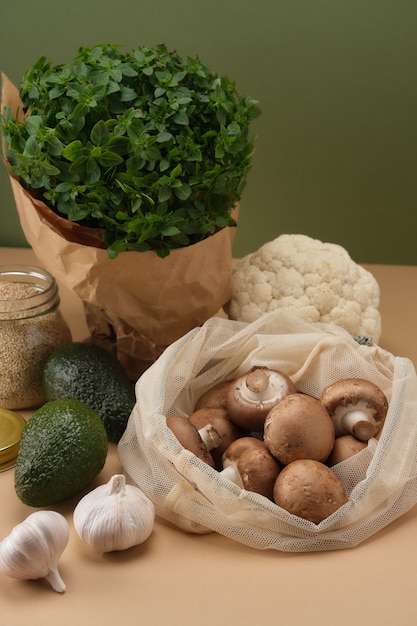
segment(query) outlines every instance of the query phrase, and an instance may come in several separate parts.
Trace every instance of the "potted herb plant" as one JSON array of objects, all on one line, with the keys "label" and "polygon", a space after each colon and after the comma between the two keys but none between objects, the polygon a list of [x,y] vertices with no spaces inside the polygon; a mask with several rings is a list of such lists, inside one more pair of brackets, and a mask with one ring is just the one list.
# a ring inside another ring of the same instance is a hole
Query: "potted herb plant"
[{"label": "potted herb plant", "polygon": [[215,313],[229,299],[231,252],[237,208],[251,164],[254,140],[249,134],[250,122],[260,113],[256,100],[238,94],[233,82],[212,72],[196,58],[184,58],[160,44],[154,48],[141,47],[125,54],[118,45],[100,45],[82,48],[70,63],[54,66],[43,57],[25,72],[18,90],[3,75],[2,118],[3,148],[22,227],[29,242],[44,265],[79,294],[85,304],[88,322],[93,336],[115,339],[119,353],[132,360],[151,361],[171,342]]}]

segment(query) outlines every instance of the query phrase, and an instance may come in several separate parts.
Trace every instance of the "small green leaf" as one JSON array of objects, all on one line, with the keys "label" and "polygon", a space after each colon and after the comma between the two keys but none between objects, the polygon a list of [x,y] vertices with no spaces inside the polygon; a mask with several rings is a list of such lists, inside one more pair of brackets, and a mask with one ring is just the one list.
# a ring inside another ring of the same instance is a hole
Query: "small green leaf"
[{"label": "small green leaf", "polygon": [[104,121],[105,120],[99,120],[95,125],[91,131],[90,138],[93,144],[97,146],[105,146],[109,139],[109,132]]},{"label": "small green leaf", "polygon": [[108,151],[104,151],[101,155],[98,160],[101,165],[106,168],[111,168],[116,166],[123,162],[123,158],[114,152]]},{"label": "small green leaf", "polygon": [[191,101],[192,103],[192,98],[189,96],[184,96],[186,95],[182,96],[181,96],[176,99],[177,104],[181,106],[189,104]]},{"label": "small green leaf", "polygon": [[64,148],[64,146],[62,142],[55,136],[48,136],[45,141],[45,144],[47,148],[49,154],[53,155],[54,156],[60,156]]},{"label": "small green leaf", "polygon": [[129,102],[135,99],[136,97],[136,91],[133,89],[129,87],[121,85],[120,90],[120,98],[121,102]]},{"label": "small green leaf", "polygon": [[187,114],[184,110],[180,110],[172,118],[175,123],[186,126],[189,124],[189,119]]},{"label": "small green leaf", "polygon": [[75,140],[66,146],[62,152],[63,157],[70,161],[74,161],[79,158],[84,154],[84,146],[80,140]]},{"label": "small green leaf", "polygon": [[118,82],[113,80],[112,80],[108,82],[106,89],[106,95],[112,94],[116,93],[120,91],[120,86]]},{"label": "small green leaf", "polygon": [[85,179],[88,185],[99,181],[101,176],[101,171],[99,166],[97,162],[91,158],[86,161],[86,177]]},{"label": "small green leaf", "polygon": [[35,137],[31,135],[27,140],[23,151],[23,155],[29,157],[37,157],[41,152],[41,147],[39,143]]},{"label": "small green leaf", "polygon": [[223,145],[219,144],[217,144],[215,150],[215,157],[218,159],[223,159],[225,155],[225,151]]},{"label": "small green leaf", "polygon": [[231,122],[227,127],[228,133],[231,135],[239,135],[240,133],[240,127],[238,123],[236,122]]},{"label": "small green leaf", "polygon": [[172,194],[170,187],[166,185],[164,185],[159,189],[158,196],[158,200],[160,203],[168,201],[171,198]]},{"label": "small green leaf", "polygon": [[175,85],[179,83],[186,77],[187,73],[186,71],[179,71],[181,72],[176,72],[173,76],[173,80],[175,81]]},{"label": "small green leaf", "polygon": [[166,143],[172,140],[173,139],[173,135],[169,132],[167,131],[163,131],[165,132],[161,132],[158,134],[156,139],[158,143]]},{"label": "small green leaf", "polygon": [[75,107],[72,113],[71,118],[74,120],[83,117],[88,114],[89,110],[87,105],[83,102],[79,102]]},{"label": "small green leaf", "polygon": [[172,237],[172,236],[180,234],[181,231],[175,226],[169,226],[162,228],[161,232],[162,236],[167,237]]},{"label": "small green leaf", "polygon": [[56,176],[59,174],[59,170],[57,167],[50,163],[44,161],[42,164],[42,169],[44,174],[48,176]]},{"label": "small green leaf", "polygon": [[225,111],[221,109],[218,109],[216,112],[216,117],[220,126],[225,126],[227,122],[227,117]]},{"label": "small green leaf", "polygon": [[95,74],[93,78],[93,83],[96,87],[101,86],[106,86],[108,83],[110,79],[110,72],[103,69],[101,72]]},{"label": "small green leaf", "polygon": [[37,115],[31,115],[26,118],[24,123],[26,129],[30,136],[31,135],[36,135],[41,127],[43,126],[43,121],[41,116]]},{"label": "small green leaf", "polygon": [[112,136],[107,143],[107,147],[110,148],[112,152],[115,152],[120,155],[124,155],[128,153],[129,147],[129,139],[124,136]]},{"label": "small green leaf", "polygon": [[159,167],[160,172],[163,172],[169,169],[170,165],[170,161],[167,159],[161,159],[159,166]]},{"label": "small green leaf", "polygon": [[118,254],[126,249],[125,247],[125,243],[122,241],[115,241],[108,247],[107,252],[110,259],[115,259],[118,255]]},{"label": "small green leaf", "polygon": [[119,69],[121,71],[122,75],[128,77],[132,78],[137,76],[138,74],[136,70],[127,63],[124,63],[120,64]]},{"label": "small green leaf", "polygon": [[158,256],[163,259],[167,257],[171,251],[167,248],[158,247],[156,250]]},{"label": "small green leaf", "polygon": [[188,199],[190,197],[191,193],[191,189],[188,184],[183,183],[179,187],[174,189],[175,194],[180,200],[184,201]]},{"label": "small green leaf", "polygon": [[181,175],[182,173],[182,167],[181,163],[178,163],[171,173],[171,179],[175,178]]}]

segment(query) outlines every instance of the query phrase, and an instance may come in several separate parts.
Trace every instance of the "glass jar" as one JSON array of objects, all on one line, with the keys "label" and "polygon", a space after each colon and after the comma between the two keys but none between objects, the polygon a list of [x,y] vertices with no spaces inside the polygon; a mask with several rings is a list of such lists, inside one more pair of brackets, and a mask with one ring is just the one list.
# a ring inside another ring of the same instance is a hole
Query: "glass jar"
[{"label": "glass jar", "polygon": [[59,309],[60,301],[58,285],[50,273],[40,267],[26,265],[0,266],[0,407],[11,409],[36,408],[46,401],[43,388],[42,377],[44,365],[49,355],[57,348],[72,341],[70,330]]}]

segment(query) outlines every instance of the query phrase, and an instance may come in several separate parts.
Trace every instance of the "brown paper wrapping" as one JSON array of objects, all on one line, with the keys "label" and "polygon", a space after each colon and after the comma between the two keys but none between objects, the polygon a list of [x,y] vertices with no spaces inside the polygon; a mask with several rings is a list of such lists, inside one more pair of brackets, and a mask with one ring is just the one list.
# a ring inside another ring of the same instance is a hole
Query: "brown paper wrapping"
[{"label": "brown paper wrapping", "polygon": [[[109,258],[101,240],[101,232],[72,223],[58,216],[41,201],[35,199],[21,186],[8,167],[10,180],[22,229],[40,264],[54,275],[58,282],[73,290],[83,301],[88,325],[93,340],[111,348],[125,367],[132,379],[136,379],[163,351],[170,344],[217,313],[231,297],[232,245],[236,228],[225,228],[194,245],[171,251],[169,256],[162,260],[155,252],[122,252],[114,260]],[[18,89],[2,74],[2,110],[7,104],[14,111],[21,106]],[[237,206],[233,215],[237,219]]]}]

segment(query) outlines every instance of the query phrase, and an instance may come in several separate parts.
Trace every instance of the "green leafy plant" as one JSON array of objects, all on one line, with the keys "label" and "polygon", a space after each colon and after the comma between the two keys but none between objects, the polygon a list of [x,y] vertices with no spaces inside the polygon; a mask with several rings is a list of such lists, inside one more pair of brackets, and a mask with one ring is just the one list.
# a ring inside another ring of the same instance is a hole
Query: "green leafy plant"
[{"label": "green leafy plant", "polygon": [[7,160],[21,184],[58,214],[71,221],[103,231],[103,238],[111,258],[126,250],[143,251],[153,249],[163,258],[173,249],[193,244],[226,226],[235,224],[230,212],[241,196],[251,164],[254,140],[249,134],[249,124],[259,113],[258,103],[248,96],[238,94],[234,83],[213,73],[196,58],[181,58],[177,52],[169,52],[164,44],[151,48],[142,47],[124,54],[119,46],[101,44],[91,48],[83,47],[69,64],[54,66],[43,57],[24,73],[19,89],[25,115],[22,121],[6,106],[2,120],[2,131],[5,137]]}]

